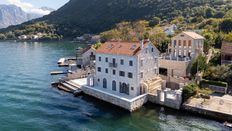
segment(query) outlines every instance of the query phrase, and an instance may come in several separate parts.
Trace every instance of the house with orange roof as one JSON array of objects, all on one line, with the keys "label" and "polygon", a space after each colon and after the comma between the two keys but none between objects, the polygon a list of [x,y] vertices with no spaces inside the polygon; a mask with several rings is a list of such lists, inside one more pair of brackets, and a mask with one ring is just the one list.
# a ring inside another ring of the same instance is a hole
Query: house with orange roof
[{"label": "house with orange roof", "polygon": [[122,94],[127,95],[131,97],[135,97],[144,94],[148,93],[148,87],[142,85],[146,81],[158,77],[159,73],[159,50],[148,40],[140,42],[118,42],[110,41],[112,42],[107,42],[100,47],[96,51],[96,73],[95,80],[94,84],[102,88],[102,90],[106,91],[111,93],[112,92],[116,94]]}]

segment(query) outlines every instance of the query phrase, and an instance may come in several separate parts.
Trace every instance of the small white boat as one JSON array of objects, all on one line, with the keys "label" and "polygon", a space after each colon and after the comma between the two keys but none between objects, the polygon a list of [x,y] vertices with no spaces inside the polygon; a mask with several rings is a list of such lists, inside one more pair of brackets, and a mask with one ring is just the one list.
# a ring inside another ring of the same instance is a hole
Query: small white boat
[{"label": "small white boat", "polygon": [[232,123],[226,122],[225,121],[223,125],[227,127],[232,128]]}]

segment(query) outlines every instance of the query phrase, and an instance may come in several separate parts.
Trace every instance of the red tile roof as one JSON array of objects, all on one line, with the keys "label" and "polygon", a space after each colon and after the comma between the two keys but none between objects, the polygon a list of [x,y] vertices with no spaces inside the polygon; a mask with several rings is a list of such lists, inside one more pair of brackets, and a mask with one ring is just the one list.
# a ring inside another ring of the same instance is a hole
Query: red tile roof
[{"label": "red tile roof", "polygon": [[[98,53],[108,54],[125,55],[132,56],[137,55],[140,50],[141,50],[140,46],[140,42],[123,42],[109,41],[111,42],[107,42],[100,47],[95,51]],[[147,42],[144,42],[144,46],[145,46]]]}]

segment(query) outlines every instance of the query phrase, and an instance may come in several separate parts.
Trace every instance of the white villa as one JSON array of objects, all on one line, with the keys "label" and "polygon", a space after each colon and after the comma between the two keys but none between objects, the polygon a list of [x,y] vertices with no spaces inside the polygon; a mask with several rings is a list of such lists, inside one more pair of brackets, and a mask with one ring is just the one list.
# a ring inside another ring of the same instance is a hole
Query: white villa
[{"label": "white villa", "polygon": [[173,76],[182,77],[188,76],[189,70],[188,72],[188,68],[192,60],[194,60],[199,54],[203,53],[204,41],[205,38],[202,36],[194,32],[183,32],[172,38],[171,42],[168,47],[168,55],[163,56],[161,60],[160,61],[160,67],[163,69],[167,70],[167,75]]},{"label": "white villa", "polygon": [[86,94],[118,106],[128,110],[132,112],[133,111],[139,108],[148,101],[158,104],[167,106],[175,109],[179,109],[182,101],[182,96],[181,98],[183,84],[181,82],[179,85],[180,89],[174,91],[166,88],[166,80],[162,80],[159,74],[159,60],[160,62],[159,52],[155,46],[148,40],[138,42],[117,42],[111,41],[104,44],[96,50],[96,61],[95,65],[96,71],[87,78],[71,80],[67,83],[78,87]]},{"label": "white villa", "polygon": [[134,97],[147,93],[148,89],[143,85],[145,81],[149,80],[156,78],[159,74],[159,52],[153,44],[148,41],[144,41],[140,42],[108,42],[103,45],[98,49],[96,51],[96,75],[94,81],[94,86],[99,86],[103,88],[101,89],[110,93],[113,92],[119,94],[125,94],[129,96]]}]

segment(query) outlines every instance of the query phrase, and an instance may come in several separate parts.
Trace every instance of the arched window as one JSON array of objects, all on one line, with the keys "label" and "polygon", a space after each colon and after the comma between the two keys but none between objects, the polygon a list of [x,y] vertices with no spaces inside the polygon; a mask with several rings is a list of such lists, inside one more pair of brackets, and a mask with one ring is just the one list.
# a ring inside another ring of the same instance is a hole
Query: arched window
[{"label": "arched window", "polygon": [[103,82],[103,88],[107,88],[107,81],[104,77]]},{"label": "arched window", "polygon": [[123,93],[129,95],[129,84],[124,83],[120,83],[120,93]]},{"label": "arched window", "polygon": [[112,90],[115,91],[116,91],[116,81],[112,81]]}]

